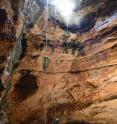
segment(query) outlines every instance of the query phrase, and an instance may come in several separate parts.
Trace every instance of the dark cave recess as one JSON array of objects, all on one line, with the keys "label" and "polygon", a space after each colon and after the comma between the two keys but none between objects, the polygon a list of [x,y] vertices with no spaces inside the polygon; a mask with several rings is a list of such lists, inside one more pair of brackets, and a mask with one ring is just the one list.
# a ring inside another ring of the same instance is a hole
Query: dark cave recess
[{"label": "dark cave recess", "polygon": [[37,81],[36,82],[36,77],[34,75],[30,74],[26,73],[28,74],[24,74],[20,79],[16,85],[14,87],[15,92],[18,97],[19,100],[21,101],[25,100],[28,96],[32,95],[38,88]]}]

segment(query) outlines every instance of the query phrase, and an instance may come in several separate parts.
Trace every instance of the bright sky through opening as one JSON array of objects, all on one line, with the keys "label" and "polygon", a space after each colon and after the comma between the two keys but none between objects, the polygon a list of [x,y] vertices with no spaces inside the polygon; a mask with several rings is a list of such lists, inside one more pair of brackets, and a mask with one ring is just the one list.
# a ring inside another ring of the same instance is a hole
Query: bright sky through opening
[{"label": "bright sky through opening", "polygon": [[56,7],[57,10],[63,18],[66,23],[68,23],[70,19],[72,16],[73,12],[75,8],[75,1],[73,0],[52,0],[52,4]]}]

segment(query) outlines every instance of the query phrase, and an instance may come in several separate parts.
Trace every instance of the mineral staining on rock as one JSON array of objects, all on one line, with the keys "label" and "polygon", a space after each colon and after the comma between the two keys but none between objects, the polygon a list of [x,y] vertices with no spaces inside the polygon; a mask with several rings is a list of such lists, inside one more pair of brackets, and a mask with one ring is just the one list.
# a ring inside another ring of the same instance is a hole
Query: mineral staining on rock
[{"label": "mineral staining on rock", "polygon": [[[22,0],[17,2],[13,0],[9,1],[3,0],[0,3],[0,20],[2,24],[0,27],[0,33],[2,37],[0,37],[0,79],[2,77],[6,61],[11,51],[14,51],[14,56],[12,59],[14,63],[11,79],[13,89],[7,94],[6,101],[9,103],[2,108],[5,121],[15,124],[44,124],[46,119],[47,124],[52,124],[56,118],[60,118],[60,124],[117,124],[116,114],[117,115],[117,76],[117,59],[116,55],[117,51],[117,12],[116,14],[117,1],[106,0],[100,1],[86,0],[82,0],[80,5],[74,10],[78,14],[84,14],[79,25],[72,24],[67,27],[66,23],[63,20],[60,15],[56,16],[54,14],[54,7],[49,4],[48,15],[47,30],[45,24],[46,12],[45,8],[46,2],[38,1],[26,1]],[[46,105],[46,114],[45,111],[45,103]],[[38,9],[34,10],[36,6]],[[5,33],[5,38],[4,35],[1,33]],[[3,109],[5,107],[8,109]]]}]

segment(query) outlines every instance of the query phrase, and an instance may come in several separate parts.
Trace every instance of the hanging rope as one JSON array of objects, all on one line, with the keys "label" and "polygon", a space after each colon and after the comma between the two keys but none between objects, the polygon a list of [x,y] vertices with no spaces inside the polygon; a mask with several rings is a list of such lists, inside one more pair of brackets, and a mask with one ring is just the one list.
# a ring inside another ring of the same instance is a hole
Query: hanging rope
[{"label": "hanging rope", "polygon": [[[45,58],[46,64],[46,68],[45,71],[47,75],[48,72],[48,66],[47,53],[48,45],[47,47],[48,43],[48,36],[47,38],[48,32],[48,13],[49,15],[48,10],[49,12],[48,5],[48,0],[46,2],[46,6],[45,10],[46,8],[45,21],[45,33],[46,37],[45,50],[45,54],[46,60]],[[47,124],[47,106],[46,93],[46,89],[45,91],[45,124]]]}]

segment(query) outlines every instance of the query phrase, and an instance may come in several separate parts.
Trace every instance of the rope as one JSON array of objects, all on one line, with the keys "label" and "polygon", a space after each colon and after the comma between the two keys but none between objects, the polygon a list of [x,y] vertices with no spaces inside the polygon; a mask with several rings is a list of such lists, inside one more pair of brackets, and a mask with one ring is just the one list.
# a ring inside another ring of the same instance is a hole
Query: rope
[{"label": "rope", "polygon": [[[48,43],[48,37],[47,39],[48,30],[48,10],[49,12],[48,5],[48,0],[47,0],[46,4],[46,8],[45,21],[45,31],[46,39],[45,48],[45,52],[46,60],[45,58],[46,64],[46,70],[45,71],[47,75],[48,71],[48,69],[47,71],[48,67],[48,62],[47,57],[47,53],[48,45],[47,47]],[[47,106],[46,93],[46,89],[45,91],[45,124],[47,124]]]}]

